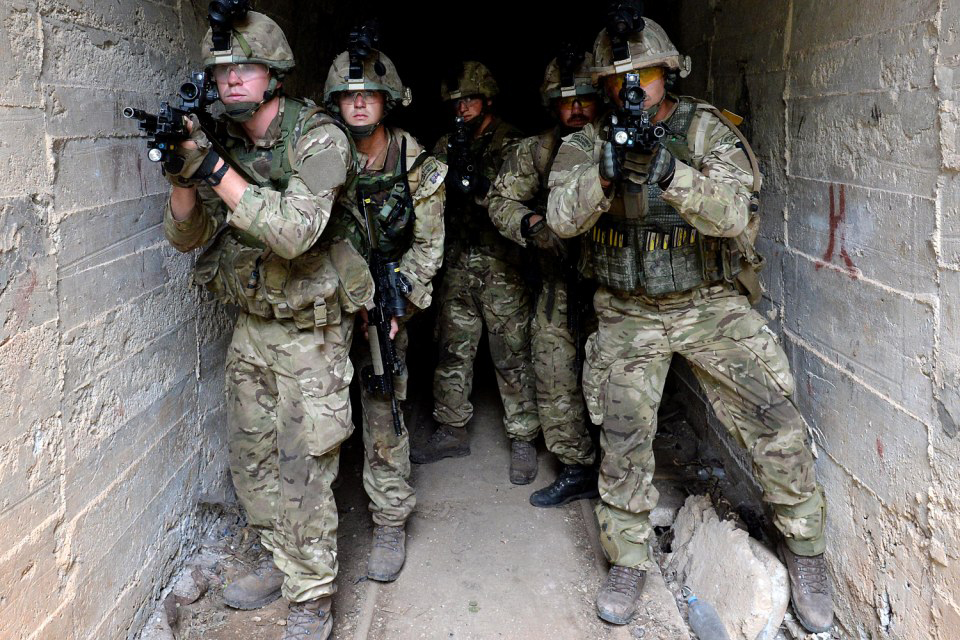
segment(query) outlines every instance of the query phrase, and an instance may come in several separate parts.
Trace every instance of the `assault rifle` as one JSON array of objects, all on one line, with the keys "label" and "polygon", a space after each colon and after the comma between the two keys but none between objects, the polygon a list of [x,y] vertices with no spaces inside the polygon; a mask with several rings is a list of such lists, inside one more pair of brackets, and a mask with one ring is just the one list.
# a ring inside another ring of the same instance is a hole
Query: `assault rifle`
[{"label": "assault rifle", "polygon": [[215,138],[218,125],[210,113],[209,106],[218,99],[216,85],[210,80],[205,72],[193,72],[189,81],[181,85],[178,92],[179,103],[175,107],[168,102],[161,102],[159,111],[155,114],[130,107],[123,108],[123,117],[138,120],[138,129],[148,136],[148,159],[154,162],[160,162],[168,172],[176,174],[182,167],[182,158],[173,152],[191,135],[184,122],[184,118],[192,114],[197,116],[203,129],[211,140]]},{"label": "assault rifle", "polygon": [[649,115],[643,106],[646,95],[639,82],[639,75],[635,73],[626,73],[623,87],[619,94],[623,106],[609,116],[610,130],[610,139],[620,152],[629,151],[651,152],[666,134],[665,126],[651,122]]},{"label": "assault rifle", "polygon": [[471,143],[472,137],[469,129],[463,117],[457,116],[454,121],[454,129],[447,142],[447,159],[451,174],[459,191],[464,194],[469,194],[473,192],[479,181],[477,173],[477,164],[471,151]]},{"label": "assault rifle", "polygon": [[360,211],[364,218],[369,245],[369,267],[375,283],[374,307],[368,314],[368,338],[373,364],[364,367],[361,373],[362,380],[370,392],[390,399],[395,434],[400,437],[403,432],[400,411],[395,392],[394,376],[403,374],[404,367],[397,357],[394,343],[390,337],[391,319],[406,316],[406,304],[403,294],[410,292],[409,285],[399,272],[398,262],[389,262],[380,250],[375,220],[370,209],[371,204],[358,189],[357,200]]}]

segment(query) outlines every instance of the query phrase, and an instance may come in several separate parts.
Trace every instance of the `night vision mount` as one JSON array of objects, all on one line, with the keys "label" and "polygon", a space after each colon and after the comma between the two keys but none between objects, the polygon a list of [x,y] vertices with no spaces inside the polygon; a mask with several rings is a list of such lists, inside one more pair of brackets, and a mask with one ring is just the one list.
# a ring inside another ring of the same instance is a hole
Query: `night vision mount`
[{"label": "night vision mount", "polygon": [[585,59],[585,55],[583,51],[571,42],[566,42],[561,45],[557,60],[560,78],[561,94],[567,89],[574,89],[575,85],[575,78],[577,69],[582,65]]},{"label": "night vision mount", "polygon": [[[374,19],[365,22],[351,31],[348,38],[349,72],[348,82],[362,82],[364,63],[379,46],[380,38],[379,23]],[[378,58],[374,65],[374,71],[379,76],[386,75],[386,68]]]},{"label": "night vision mount", "polygon": [[610,39],[614,61],[626,60],[630,58],[629,40],[631,35],[641,32],[646,26],[643,17],[643,4],[640,0],[612,1],[608,8],[606,30]]},{"label": "night vision mount", "polygon": [[213,45],[210,50],[215,52],[224,51],[230,51],[232,47],[232,34],[234,21],[245,18],[250,9],[250,0],[213,0],[208,6],[208,20],[211,28]]}]

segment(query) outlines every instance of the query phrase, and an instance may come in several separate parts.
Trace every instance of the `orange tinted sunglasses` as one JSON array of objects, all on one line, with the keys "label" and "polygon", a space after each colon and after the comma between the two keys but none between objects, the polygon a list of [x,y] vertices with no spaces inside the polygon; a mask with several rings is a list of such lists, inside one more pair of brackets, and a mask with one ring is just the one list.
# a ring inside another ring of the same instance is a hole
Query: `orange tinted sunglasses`
[{"label": "orange tinted sunglasses", "polygon": [[586,94],[584,95],[578,95],[559,98],[557,100],[558,107],[563,108],[571,108],[575,102],[579,102],[581,108],[588,108],[595,105],[597,102],[597,96],[594,94]]},{"label": "orange tinted sunglasses", "polygon": [[[650,67],[642,69],[634,70],[627,73],[637,74],[639,85],[646,85],[656,80],[664,77],[664,69],[661,67]],[[608,76],[605,80],[606,86],[612,95],[617,95],[624,86],[626,73],[622,73],[612,76]]]}]

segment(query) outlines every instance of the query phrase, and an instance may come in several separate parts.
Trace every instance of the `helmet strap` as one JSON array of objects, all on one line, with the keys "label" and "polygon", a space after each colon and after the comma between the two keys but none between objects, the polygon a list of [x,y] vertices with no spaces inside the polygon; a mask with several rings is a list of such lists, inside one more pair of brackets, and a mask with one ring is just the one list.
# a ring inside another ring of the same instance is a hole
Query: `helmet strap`
[{"label": "helmet strap", "polygon": [[372,124],[359,126],[346,124],[353,137],[362,139],[367,138],[374,134],[378,127],[382,126],[382,121]]},{"label": "helmet strap", "polygon": [[234,122],[241,123],[249,121],[254,117],[261,106],[275,97],[278,93],[279,80],[275,75],[271,74],[270,82],[263,95],[263,99],[258,102],[243,102],[233,103],[229,105],[224,104],[225,109],[224,116]]}]

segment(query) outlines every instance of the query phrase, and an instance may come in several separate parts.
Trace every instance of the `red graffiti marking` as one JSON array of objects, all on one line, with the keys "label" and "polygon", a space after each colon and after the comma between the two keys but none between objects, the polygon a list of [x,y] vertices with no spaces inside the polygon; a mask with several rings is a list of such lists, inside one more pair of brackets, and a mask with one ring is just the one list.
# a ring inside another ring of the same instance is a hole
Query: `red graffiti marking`
[{"label": "red graffiti marking", "polygon": [[829,221],[830,233],[828,247],[822,261],[816,264],[816,270],[833,263],[837,251],[836,247],[839,234],[839,254],[845,265],[850,276],[855,279],[860,275],[860,271],[854,264],[845,245],[845,226],[842,226],[845,221],[846,212],[845,191],[845,185],[839,185],[839,199],[835,198],[835,186],[831,184],[829,188],[830,205],[829,210]]},{"label": "red graffiti marking", "polygon": [[27,282],[23,285],[17,295],[13,307],[13,309],[17,316],[17,321],[21,326],[26,319],[31,309],[31,297],[38,283],[38,274],[31,269],[28,270],[29,278]]},{"label": "red graffiti marking", "polygon": [[878,455],[882,460],[884,456],[884,446],[882,441],[879,437],[876,440],[876,448]]}]

